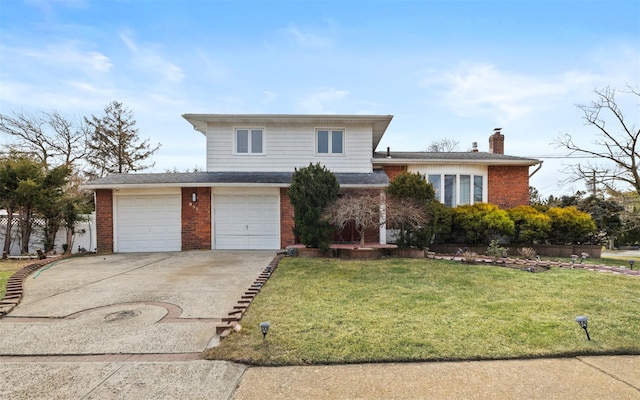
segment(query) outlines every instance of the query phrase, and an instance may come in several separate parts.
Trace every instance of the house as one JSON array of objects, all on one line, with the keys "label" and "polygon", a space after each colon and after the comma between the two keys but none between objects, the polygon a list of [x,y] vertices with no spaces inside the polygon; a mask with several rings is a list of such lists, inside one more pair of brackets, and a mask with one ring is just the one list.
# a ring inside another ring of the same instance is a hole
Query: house
[{"label": "house", "polygon": [[[198,131],[206,136],[207,172],[183,173],[115,174],[90,182],[86,187],[95,191],[97,246],[98,252],[126,252],[171,251],[198,249],[280,249],[296,243],[293,233],[293,209],[286,194],[294,169],[317,163],[324,165],[335,174],[342,189],[383,190],[394,176],[403,171],[424,173],[438,190],[444,201],[453,205],[477,201],[489,201],[505,207],[528,203],[528,168],[540,163],[536,160],[503,155],[503,136],[496,131],[490,152],[446,153],[374,152],[393,118],[389,115],[258,115],[184,114],[184,118]],[[382,226],[376,239],[385,243],[385,230]]]}]

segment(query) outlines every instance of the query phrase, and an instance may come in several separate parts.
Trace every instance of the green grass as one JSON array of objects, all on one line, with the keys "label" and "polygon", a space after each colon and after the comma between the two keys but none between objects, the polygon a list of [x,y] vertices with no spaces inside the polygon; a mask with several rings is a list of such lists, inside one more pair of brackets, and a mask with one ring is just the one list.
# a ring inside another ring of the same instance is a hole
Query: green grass
[{"label": "green grass", "polygon": [[[243,329],[223,340],[220,346],[207,351],[206,358],[231,360],[248,364],[277,365],[442,360],[503,359],[584,354],[640,354],[640,278],[574,269],[553,268],[549,271],[535,274],[496,266],[464,265],[449,261],[394,259],[361,262],[330,259],[285,258],[253,303],[241,322]],[[574,320],[577,315],[588,315],[592,341],[588,341],[583,331]],[[271,326],[267,339],[263,342],[259,327],[260,321],[269,321]]]},{"label": "green grass", "polygon": [[6,285],[9,278],[17,271],[23,267],[34,262],[34,260],[0,260],[0,299],[2,299],[6,292]]}]

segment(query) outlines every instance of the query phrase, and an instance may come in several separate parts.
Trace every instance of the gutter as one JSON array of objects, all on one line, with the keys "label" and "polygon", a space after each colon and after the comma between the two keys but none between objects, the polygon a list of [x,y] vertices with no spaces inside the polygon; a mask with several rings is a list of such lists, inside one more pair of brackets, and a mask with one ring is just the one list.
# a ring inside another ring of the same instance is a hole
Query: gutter
[{"label": "gutter", "polygon": [[538,165],[537,163],[537,168],[531,173],[529,174],[529,178],[530,178],[540,170],[542,166],[543,162],[544,161],[539,161]]}]

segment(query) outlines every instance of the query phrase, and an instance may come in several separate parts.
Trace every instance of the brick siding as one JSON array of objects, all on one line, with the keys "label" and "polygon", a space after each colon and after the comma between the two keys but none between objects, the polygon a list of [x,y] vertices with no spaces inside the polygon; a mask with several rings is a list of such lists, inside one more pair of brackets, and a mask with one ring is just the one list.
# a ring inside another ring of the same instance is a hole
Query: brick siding
[{"label": "brick siding", "polygon": [[294,209],[288,197],[288,188],[280,188],[280,226],[281,248],[283,249],[290,245],[292,245],[296,243],[295,237],[293,232],[294,224]]},{"label": "brick siding", "polygon": [[[182,250],[188,250],[211,249],[212,245],[212,230],[211,207],[211,187],[201,187],[199,188],[182,188],[182,196],[181,200],[182,208],[182,229],[181,233],[182,245]],[[197,202],[192,202],[192,193],[196,193],[197,197]]]},{"label": "brick siding", "polygon": [[383,166],[384,173],[385,172],[389,179],[389,181],[393,181],[397,175],[401,174],[402,173],[407,172],[407,166],[405,165],[387,165]]},{"label": "brick siding", "polygon": [[98,253],[113,253],[113,194],[111,189],[97,189],[95,193],[97,244],[96,248]]},{"label": "brick siding", "polygon": [[529,205],[530,196],[529,195],[529,168],[526,166],[488,166],[488,202],[496,205],[502,208],[512,208],[521,205]]}]

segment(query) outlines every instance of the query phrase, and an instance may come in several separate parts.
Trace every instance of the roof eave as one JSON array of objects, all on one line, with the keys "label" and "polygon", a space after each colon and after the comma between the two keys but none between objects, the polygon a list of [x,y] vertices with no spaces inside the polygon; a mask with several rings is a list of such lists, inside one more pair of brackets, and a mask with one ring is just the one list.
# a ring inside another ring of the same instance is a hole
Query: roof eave
[{"label": "roof eave", "polygon": [[427,160],[423,159],[412,159],[390,158],[372,158],[372,164],[389,165],[400,164],[404,165],[409,164],[425,164],[432,165],[439,164],[475,164],[491,166],[492,165],[513,165],[530,166],[540,164],[540,160],[529,159],[519,160],[475,160],[459,159],[455,160],[449,159],[431,159]]},{"label": "roof eave", "polygon": [[369,122],[372,124],[373,136],[373,147],[374,151],[389,125],[394,115],[360,115],[356,114],[352,115],[328,114],[183,114],[182,117],[190,123],[195,129],[206,135],[208,123],[231,123],[235,124],[254,123],[298,123],[306,121],[313,122],[321,122],[329,120],[342,121],[353,123]]}]

